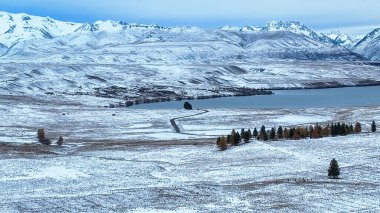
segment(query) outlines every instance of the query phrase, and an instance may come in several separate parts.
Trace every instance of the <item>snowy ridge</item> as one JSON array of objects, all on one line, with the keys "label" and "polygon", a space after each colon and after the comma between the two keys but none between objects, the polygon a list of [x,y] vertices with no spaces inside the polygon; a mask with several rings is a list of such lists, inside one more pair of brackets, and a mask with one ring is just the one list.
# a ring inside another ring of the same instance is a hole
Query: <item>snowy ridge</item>
[{"label": "snowy ridge", "polygon": [[174,27],[168,28],[157,25],[130,24],[108,20],[91,23],[78,23],[62,22],[46,17],[30,16],[26,14],[13,14],[1,12],[0,19],[0,60],[11,61],[27,61],[61,63],[158,63],[163,64],[186,63],[196,64],[225,63],[238,61],[249,61],[259,58],[318,60],[362,60],[361,57],[342,47],[336,45],[333,40],[321,33],[314,31],[298,22],[270,22],[264,27],[256,27],[250,26],[242,28],[228,27],[213,30],[194,27]]},{"label": "snowy ridge", "polygon": [[323,34],[312,30],[299,22],[292,21],[286,22],[277,21],[273,21],[269,23],[262,29],[269,31],[287,31],[292,32],[297,34],[301,34],[309,37],[321,42],[326,43],[333,43],[333,42],[330,38]]},{"label": "snowy ridge", "polygon": [[257,32],[255,33],[264,32],[277,32],[284,31],[307,36],[321,42],[328,43],[334,43],[332,39],[322,33],[317,32],[307,27],[299,22],[293,21],[284,22],[280,21],[270,21],[266,26],[262,27],[250,26],[246,26],[242,28],[235,27],[229,26],[222,27],[221,30],[230,31],[251,32]]},{"label": "snowy ridge", "polygon": [[380,60],[380,28],[377,28],[371,32],[355,45],[353,51],[364,56],[368,59],[376,61]]},{"label": "snowy ridge", "polygon": [[19,14],[13,14],[4,12],[0,12],[0,43],[5,46],[9,47],[20,41],[25,41],[25,40],[41,38],[49,39],[60,36],[66,35],[74,32],[81,24],[68,22],[63,22],[52,19],[48,17],[44,17],[32,16],[23,13]]}]

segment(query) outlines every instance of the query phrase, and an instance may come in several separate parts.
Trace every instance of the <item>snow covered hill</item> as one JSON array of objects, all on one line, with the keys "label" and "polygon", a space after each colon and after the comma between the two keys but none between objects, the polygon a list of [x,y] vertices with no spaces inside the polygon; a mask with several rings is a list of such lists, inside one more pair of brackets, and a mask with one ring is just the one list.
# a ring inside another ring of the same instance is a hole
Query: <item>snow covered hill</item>
[{"label": "snow covered hill", "polygon": [[13,14],[2,12],[0,18],[0,95],[28,95],[35,96],[46,95],[96,96],[130,101],[173,100],[180,98],[209,97],[241,94],[242,91],[253,89],[291,88],[377,84],[380,80],[379,68],[362,62],[363,57],[335,43],[332,39],[297,22],[272,22],[263,27],[224,27],[220,29],[203,29],[195,27],[163,27],[155,25],[130,24],[112,21],[99,21],[92,23],[68,23],[46,18],[21,14]]},{"label": "snow covered hill", "polygon": [[368,59],[376,61],[380,60],[380,28],[379,28],[372,31],[359,42],[354,47],[353,51],[364,56]]},{"label": "snow covered hill", "polygon": [[236,60],[243,61],[249,61],[259,58],[322,60],[361,60],[362,58],[343,47],[336,45],[333,40],[323,34],[310,29],[298,22],[271,22],[264,27],[248,27],[240,28],[232,27],[210,30],[197,28],[183,27],[166,28],[155,25],[127,24],[122,22],[106,21],[99,21],[92,23],[74,23],[62,22],[51,19],[23,14],[13,14],[0,12],[0,45],[1,61],[25,61],[61,63],[104,63],[108,64],[123,63],[158,63],[165,64],[188,63],[206,64],[235,62]]},{"label": "snow covered hill", "polygon": [[48,17],[45,18],[36,16],[32,16],[25,14],[13,14],[4,12],[0,12],[0,42],[5,46],[10,47],[18,42],[22,42],[27,40],[44,38],[45,39],[51,39],[60,36],[66,35],[74,32],[80,25],[75,23],[57,21]]}]

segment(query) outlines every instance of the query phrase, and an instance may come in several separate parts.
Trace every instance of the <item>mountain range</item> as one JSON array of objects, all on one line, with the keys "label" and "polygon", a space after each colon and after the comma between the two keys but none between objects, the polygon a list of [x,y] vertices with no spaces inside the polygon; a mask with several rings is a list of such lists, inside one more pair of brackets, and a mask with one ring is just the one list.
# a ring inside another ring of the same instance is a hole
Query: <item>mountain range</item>
[{"label": "mountain range", "polygon": [[327,35],[311,29],[298,22],[285,22],[273,21],[262,27],[249,26],[243,27],[231,27],[227,26],[217,29],[203,29],[195,27],[164,27],[157,25],[132,24],[107,20],[90,23],[75,23],[58,21],[51,18],[0,12],[0,95],[27,96],[49,100],[54,97],[77,101],[107,105],[113,103],[128,105],[135,103],[169,100],[258,94],[256,89],[307,88],[316,88],[380,84],[380,66],[374,61],[379,60],[379,29],[365,36],[359,38],[338,33]]},{"label": "mountain range", "polygon": [[139,64],[143,63],[184,64],[209,64],[242,61],[250,61],[258,59],[291,59],[314,60],[380,60],[379,51],[380,46],[378,29],[359,40],[360,36],[355,38],[342,34],[334,36],[317,32],[298,22],[283,22],[273,21],[262,27],[248,26],[243,28],[226,26],[219,29],[203,29],[195,27],[163,27],[156,25],[128,24],[123,22],[107,21],[99,21],[92,23],[75,23],[58,21],[48,17],[41,17],[24,14],[13,14],[0,11],[0,61],[25,61],[59,63],[100,63],[111,64],[118,63]]}]

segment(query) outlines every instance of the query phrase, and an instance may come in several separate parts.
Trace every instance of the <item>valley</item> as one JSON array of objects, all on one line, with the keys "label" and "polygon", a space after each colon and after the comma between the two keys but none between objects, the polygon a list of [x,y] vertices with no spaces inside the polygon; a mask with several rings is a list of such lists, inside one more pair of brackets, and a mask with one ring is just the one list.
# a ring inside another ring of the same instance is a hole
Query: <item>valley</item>
[{"label": "valley", "polygon": [[[194,27],[170,27],[129,23],[108,20],[85,23],[65,22],[46,17],[0,12],[0,212],[304,212],[378,212],[380,191],[380,133],[371,131],[373,121],[380,122],[380,103],[379,28],[366,35],[349,35],[342,33],[325,34],[294,21],[271,21],[264,26],[224,27],[211,29]],[[229,135],[232,129],[270,127],[292,127],[329,124],[333,122],[362,123],[362,133],[338,137],[328,137],[317,139],[262,141],[254,139],[247,143],[220,151],[216,144],[216,137]],[[341,179],[328,179],[327,170],[332,158],[336,158],[341,166]],[[42,145],[36,135],[39,129],[43,130],[43,137],[52,141],[52,145]],[[190,101],[194,110],[183,110],[184,101]],[[62,147],[55,144],[61,135],[64,141]]]}]

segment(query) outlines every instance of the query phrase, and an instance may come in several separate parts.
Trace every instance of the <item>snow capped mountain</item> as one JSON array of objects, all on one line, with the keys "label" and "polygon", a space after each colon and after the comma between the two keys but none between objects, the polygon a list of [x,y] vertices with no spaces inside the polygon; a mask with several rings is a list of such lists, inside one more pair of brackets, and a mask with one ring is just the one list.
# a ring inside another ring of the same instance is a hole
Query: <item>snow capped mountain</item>
[{"label": "snow capped mountain", "polygon": [[366,57],[367,59],[372,60],[380,60],[380,28],[377,28],[371,32],[367,35],[360,41],[354,46],[353,51]]},{"label": "snow capped mountain", "polygon": [[309,28],[299,22],[293,21],[284,22],[280,21],[272,21],[267,24],[267,25],[263,27],[247,26],[240,28],[228,26],[221,28],[221,30],[231,31],[250,32],[257,32],[255,33],[264,32],[279,32],[283,31],[290,32],[297,34],[304,35],[311,38],[319,41],[325,43],[333,43],[333,40],[325,35]]},{"label": "snow capped mountain", "polygon": [[331,32],[331,33],[327,35],[327,36],[333,40],[335,44],[345,47],[351,50],[359,41],[365,37],[366,36],[361,34],[353,35],[349,35],[344,33],[338,32]]},{"label": "snow capped mountain", "polygon": [[269,23],[268,23],[266,27],[263,28],[263,30],[270,31],[287,31],[292,32],[297,34],[301,34],[309,37],[321,42],[326,43],[333,43],[331,39],[325,35],[321,33],[315,31],[307,27],[299,22],[292,21],[286,22],[277,21],[273,21]]},{"label": "snow capped mountain", "polygon": [[[227,89],[240,87],[255,88],[302,87],[325,80],[330,81],[332,75],[339,80],[333,84],[342,85],[357,85],[357,79],[351,79],[352,70],[356,71],[359,65],[346,62],[350,60],[364,60],[361,56],[335,44],[331,39],[297,22],[272,22],[263,27],[224,27],[220,29],[203,29],[195,27],[163,27],[156,25],[130,24],[108,20],[91,23],[77,23],[61,22],[53,19],[19,14],[11,14],[2,12],[0,16],[0,64],[1,79],[0,90],[3,94],[43,94],[78,95],[85,94],[103,97],[111,97],[123,100],[135,100],[149,98],[163,98],[169,93],[171,98],[186,96],[190,97],[226,94],[236,94],[233,90]],[[367,66],[362,69],[366,79],[378,79],[372,67]]]},{"label": "snow capped mountain", "polygon": [[247,61],[257,58],[270,58],[316,60],[357,60],[362,58],[346,49],[336,45],[332,39],[321,33],[314,31],[298,22],[281,22],[273,21],[262,27],[255,27],[251,26],[240,28],[226,26],[220,29],[211,30],[194,27],[177,27],[167,28],[155,25],[130,24],[108,20],[91,23],[74,23],[57,21],[48,17],[40,17],[23,14],[13,14],[0,12],[0,60],[23,61],[71,63],[162,63],[170,64],[177,63],[227,63],[237,61]]},{"label": "snow capped mountain", "polygon": [[0,43],[5,46],[9,47],[21,41],[25,41],[25,40],[42,38],[49,39],[60,36],[66,35],[74,32],[81,24],[67,22],[63,22],[52,19],[48,17],[44,17],[32,16],[25,14],[13,14],[4,12],[0,12]]}]

